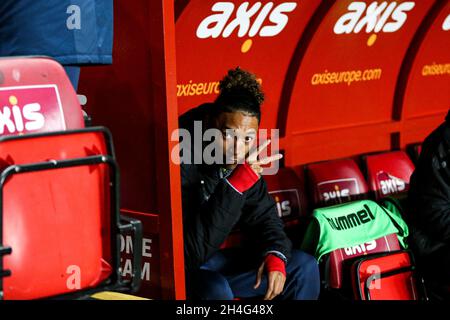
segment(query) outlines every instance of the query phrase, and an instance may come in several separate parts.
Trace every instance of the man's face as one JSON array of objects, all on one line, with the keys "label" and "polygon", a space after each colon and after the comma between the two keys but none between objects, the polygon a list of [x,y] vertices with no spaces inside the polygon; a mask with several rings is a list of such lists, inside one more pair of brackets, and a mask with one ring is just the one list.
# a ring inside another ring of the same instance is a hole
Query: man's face
[{"label": "man's face", "polygon": [[228,169],[232,169],[239,163],[244,163],[245,159],[253,145],[256,143],[256,136],[258,129],[258,117],[241,112],[221,112],[214,121],[214,126],[222,132],[222,139],[218,143],[222,146],[224,157],[224,167]]}]

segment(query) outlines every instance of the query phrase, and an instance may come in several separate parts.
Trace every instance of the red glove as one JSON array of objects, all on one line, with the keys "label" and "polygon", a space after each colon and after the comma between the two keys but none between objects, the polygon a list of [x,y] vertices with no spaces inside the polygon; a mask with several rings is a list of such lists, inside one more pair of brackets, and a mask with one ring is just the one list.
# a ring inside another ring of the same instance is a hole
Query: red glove
[{"label": "red glove", "polygon": [[247,190],[251,188],[259,179],[259,175],[253,171],[249,164],[246,163],[237,165],[229,177],[225,178],[238,192],[242,193]]},{"label": "red glove", "polygon": [[268,272],[277,271],[281,272],[284,276],[286,276],[285,263],[282,259],[272,254],[268,254],[265,259],[265,267]]}]

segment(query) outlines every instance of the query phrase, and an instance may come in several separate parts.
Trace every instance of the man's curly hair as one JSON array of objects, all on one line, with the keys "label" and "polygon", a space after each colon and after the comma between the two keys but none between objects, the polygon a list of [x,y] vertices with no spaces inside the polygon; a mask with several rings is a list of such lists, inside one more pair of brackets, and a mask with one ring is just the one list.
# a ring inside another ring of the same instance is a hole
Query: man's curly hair
[{"label": "man's curly hair", "polygon": [[261,117],[261,111],[260,107],[264,100],[264,94],[262,91],[260,83],[256,79],[255,75],[247,71],[240,69],[239,67],[229,70],[227,74],[220,82],[219,87],[220,91],[219,95],[215,101],[216,106],[215,110],[217,114],[223,112],[242,112],[257,117],[259,122]]}]

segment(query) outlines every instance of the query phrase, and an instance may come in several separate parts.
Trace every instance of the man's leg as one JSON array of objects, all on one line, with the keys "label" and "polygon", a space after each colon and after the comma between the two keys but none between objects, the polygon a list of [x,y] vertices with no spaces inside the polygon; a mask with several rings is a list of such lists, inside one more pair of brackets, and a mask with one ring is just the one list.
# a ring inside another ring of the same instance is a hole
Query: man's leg
[{"label": "man's leg", "polygon": [[[230,300],[236,297],[257,297],[265,294],[265,290],[261,289],[250,292],[244,296],[235,294],[232,290],[229,283],[229,279],[235,279],[236,282],[244,281],[250,276],[256,281],[256,272],[257,266],[248,258],[248,254],[244,251],[238,248],[228,248],[216,252],[206,263],[201,266],[200,271],[196,276],[197,280],[195,282],[199,288],[195,291],[201,294],[196,294],[199,298],[217,300]],[[264,287],[264,282],[260,287]],[[211,297],[213,298],[205,298],[206,296]]]},{"label": "man's leg", "polygon": [[226,278],[218,272],[204,269],[200,269],[193,275],[192,275],[188,282],[188,294],[189,298],[193,299],[208,300],[232,300],[234,297],[230,287]]},{"label": "man's leg", "polygon": [[286,299],[297,300],[317,300],[320,292],[320,275],[317,260],[312,256],[302,251],[297,250],[293,250],[291,259],[288,264],[286,269],[287,273],[287,279],[283,293],[283,297]]},{"label": "man's leg", "polygon": [[419,265],[423,274],[429,297],[432,300],[450,300],[450,246],[445,246],[432,254],[419,260]]},{"label": "man's leg", "polygon": [[[320,290],[320,279],[317,261],[311,256],[299,250],[293,250],[291,258],[286,267],[287,276],[284,290],[280,298],[288,300],[317,300]],[[256,290],[255,287],[257,270],[249,271],[231,275],[225,275],[232,290],[235,297],[249,298],[258,296],[260,297],[264,296],[267,290],[267,278],[264,274],[260,285]]]},{"label": "man's leg", "polygon": [[187,284],[186,282],[188,297],[193,299],[212,300],[232,300],[234,297],[228,282],[223,273],[227,271],[233,271],[235,266],[239,266],[240,254],[240,249],[224,249],[226,250],[221,250],[212,255],[196,272],[186,275]]}]

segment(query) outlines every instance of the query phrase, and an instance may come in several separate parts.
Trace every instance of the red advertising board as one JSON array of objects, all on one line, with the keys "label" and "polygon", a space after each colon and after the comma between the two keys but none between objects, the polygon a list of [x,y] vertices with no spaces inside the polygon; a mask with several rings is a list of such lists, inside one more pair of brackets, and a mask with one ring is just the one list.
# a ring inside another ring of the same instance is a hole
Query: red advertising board
[{"label": "red advertising board", "polygon": [[443,9],[437,16],[434,22],[427,31],[416,56],[409,77],[408,84],[404,100],[404,117],[409,118],[439,112],[446,112],[450,106],[450,92],[449,88],[450,66],[450,58],[449,54],[450,46],[450,1],[446,5]]},{"label": "red advertising board", "polygon": [[177,65],[177,84],[178,110],[180,114],[205,102],[214,100],[218,92],[218,82],[229,69],[239,66],[256,74],[261,81],[266,97],[263,109],[262,127],[275,128],[283,84],[300,39],[309,21],[320,4],[319,0],[297,1],[251,1],[247,2],[235,1],[222,2],[216,1],[193,0],[180,10],[176,25]]},{"label": "red advertising board", "polygon": [[449,88],[450,74],[450,2],[448,2],[439,10],[430,22],[430,27],[424,33],[409,73],[403,98],[402,111],[402,117],[406,121],[405,130],[403,137],[403,144],[419,141],[430,132],[432,128],[443,122],[443,117],[450,108],[450,92]]},{"label": "red advertising board", "polygon": [[394,95],[400,69],[411,40],[434,1],[430,0],[412,1],[386,1],[380,2],[370,0],[362,1],[340,0],[334,4],[323,18],[306,50],[294,83],[286,121],[286,135],[293,134],[375,123],[392,121]]}]

